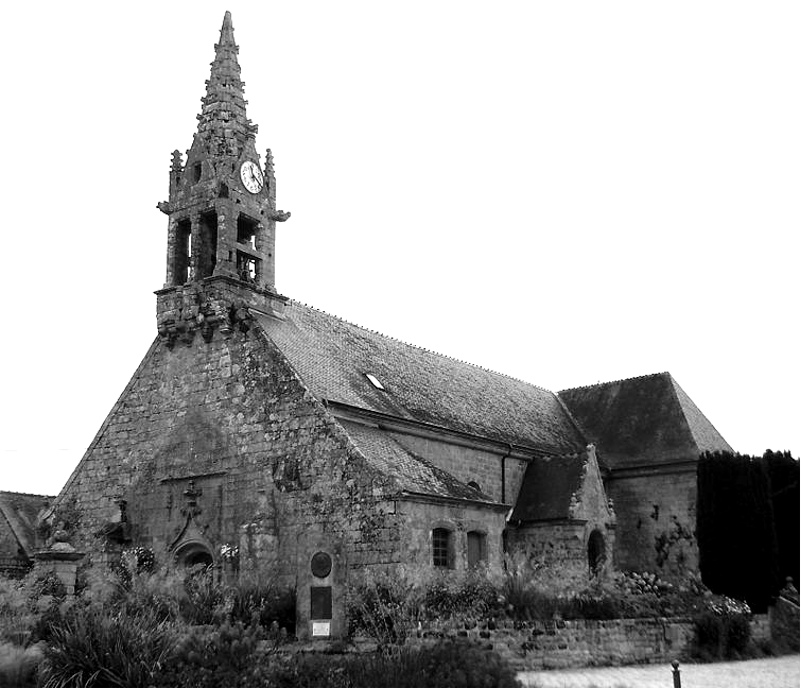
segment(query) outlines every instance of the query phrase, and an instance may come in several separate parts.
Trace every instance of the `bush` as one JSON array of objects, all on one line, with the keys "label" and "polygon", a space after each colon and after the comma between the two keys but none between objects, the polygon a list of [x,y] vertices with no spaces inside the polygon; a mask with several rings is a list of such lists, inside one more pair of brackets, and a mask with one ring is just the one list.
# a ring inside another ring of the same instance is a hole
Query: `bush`
[{"label": "bush", "polygon": [[267,629],[275,624],[286,631],[290,636],[295,634],[296,597],[294,590],[278,584],[274,579],[264,579],[252,576],[242,576],[237,584],[229,588],[227,595],[230,599],[230,618],[232,622],[251,623],[256,622]]},{"label": "bush", "polygon": [[277,688],[316,688],[321,685],[336,688],[439,688],[482,688],[489,685],[495,688],[520,688],[514,671],[496,652],[466,641],[444,641],[428,647],[412,648],[405,647],[388,654],[358,655],[336,659],[326,656],[299,656],[274,662],[267,676],[269,686]]},{"label": "bush", "polygon": [[422,613],[425,620],[435,620],[456,618],[458,621],[477,622],[484,619],[498,611],[499,597],[497,588],[488,578],[484,570],[476,570],[465,573],[449,572],[437,572],[434,577],[424,584]]},{"label": "bush", "polygon": [[154,613],[143,611],[133,615],[123,611],[112,613],[100,605],[72,609],[61,621],[52,627],[50,642],[45,651],[41,685],[45,688],[82,688],[86,685],[118,686],[122,688],[147,688],[170,654],[175,640],[173,628]]},{"label": "bush", "polygon": [[7,688],[24,688],[35,685],[36,674],[43,657],[42,649],[38,644],[25,648],[6,643],[0,642],[0,686]]},{"label": "bush", "polygon": [[379,645],[394,644],[402,644],[417,627],[421,604],[416,587],[403,575],[376,574],[368,571],[361,581],[351,584],[346,593],[346,601],[351,634],[362,634],[375,640]]},{"label": "bush", "polygon": [[153,681],[153,685],[163,688],[215,688],[222,686],[233,688],[245,688],[264,685],[263,680],[269,665],[259,663],[257,653],[260,641],[267,638],[264,629],[256,623],[247,626],[242,623],[231,624],[227,622],[218,627],[204,627],[192,628],[178,641],[168,664],[163,665]]},{"label": "bush", "polygon": [[5,641],[19,645],[23,644],[35,619],[30,603],[30,600],[20,582],[8,580],[0,577],[0,643]]},{"label": "bush", "polygon": [[751,633],[749,616],[751,611],[746,604],[725,597],[709,599],[705,609],[697,614],[694,619],[694,636],[691,652],[694,657],[703,661],[714,661],[724,659],[740,659],[750,650]]},{"label": "bush", "polygon": [[184,581],[185,594],[180,600],[180,609],[181,615],[189,624],[210,624],[221,619],[226,613],[226,601],[223,586],[214,582],[212,570],[204,565],[198,565],[190,570]]}]

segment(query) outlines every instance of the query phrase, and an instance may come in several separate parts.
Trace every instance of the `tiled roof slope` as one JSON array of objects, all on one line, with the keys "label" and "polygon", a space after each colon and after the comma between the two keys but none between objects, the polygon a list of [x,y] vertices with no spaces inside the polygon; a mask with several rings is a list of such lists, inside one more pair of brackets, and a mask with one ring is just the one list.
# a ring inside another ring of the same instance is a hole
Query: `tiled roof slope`
[{"label": "tiled roof slope", "polygon": [[0,491],[0,517],[5,518],[20,545],[28,556],[32,555],[35,545],[35,529],[37,517],[40,511],[47,507],[54,497],[4,491]]},{"label": "tiled roof slope", "polygon": [[[283,320],[258,315],[263,330],[282,351],[310,389],[319,398],[405,419],[422,422],[504,442],[533,447],[558,454],[574,452],[586,443],[554,394],[530,384],[411,345],[362,328],[325,313],[291,301],[287,306]],[[367,372],[374,375],[386,389],[376,389],[366,377]]]},{"label": "tiled roof slope", "polygon": [[446,472],[408,451],[390,437],[388,433],[377,428],[349,421],[339,420],[354,444],[375,468],[392,479],[400,491],[430,496],[490,502],[491,500],[480,492],[462,483]]},{"label": "tiled roof slope", "polygon": [[705,451],[732,451],[730,446],[675,381],[668,372],[561,391],[559,395],[591,442],[597,444],[600,462],[611,468],[635,464],[655,464],[681,460],[692,460]]},{"label": "tiled roof slope", "polygon": [[588,459],[585,452],[561,457],[540,457],[529,463],[525,473],[511,521],[521,521],[526,522],[569,518],[571,497],[580,490],[585,463]]}]

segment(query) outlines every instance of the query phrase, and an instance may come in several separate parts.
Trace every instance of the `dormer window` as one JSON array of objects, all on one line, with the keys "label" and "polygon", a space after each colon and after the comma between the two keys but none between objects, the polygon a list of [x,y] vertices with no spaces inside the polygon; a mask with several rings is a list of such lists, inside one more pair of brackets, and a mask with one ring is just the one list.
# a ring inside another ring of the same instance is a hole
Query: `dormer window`
[{"label": "dormer window", "polygon": [[385,387],[383,385],[373,374],[369,373],[365,373],[365,375],[370,382],[376,389],[380,390],[385,391]]}]

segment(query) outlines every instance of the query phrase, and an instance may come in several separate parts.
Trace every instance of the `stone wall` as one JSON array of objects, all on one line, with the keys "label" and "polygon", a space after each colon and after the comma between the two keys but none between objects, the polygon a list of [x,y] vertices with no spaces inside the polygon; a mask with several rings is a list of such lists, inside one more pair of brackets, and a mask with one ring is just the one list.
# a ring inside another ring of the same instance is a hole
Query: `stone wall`
[{"label": "stone wall", "polygon": [[[412,643],[429,642],[437,637],[454,636],[469,638],[489,645],[511,663],[517,671],[631,664],[668,663],[684,654],[693,640],[693,624],[689,619],[627,619],[600,621],[588,620],[557,620],[545,622],[509,622],[454,632],[423,631]],[[770,632],[767,615],[756,615],[752,621],[752,636],[756,640],[768,638]]]},{"label": "stone wall", "polygon": [[427,503],[423,501],[405,501],[398,503],[404,525],[403,543],[404,563],[430,567],[432,562],[432,532],[434,528],[444,528],[451,531],[452,561],[454,570],[464,570],[468,568],[467,553],[467,533],[471,531],[477,532],[484,536],[486,562],[490,568],[497,571],[501,569],[503,558],[502,534],[505,526],[505,511],[495,510],[462,504]]},{"label": "stone wall", "polygon": [[606,487],[608,495],[613,502],[617,520],[615,535],[614,565],[620,570],[652,571],[664,576],[679,575],[686,570],[698,570],[698,553],[695,535],[697,490],[695,463],[679,470],[651,469],[635,472],[614,472]]},{"label": "stone wall", "polygon": [[120,546],[152,547],[158,563],[167,563],[183,552],[188,558],[202,553],[218,563],[222,545],[240,546],[241,565],[261,569],[276,566],[298,587],[300,620],[308,613],[308,590],[312,583],[309,565],[314,553],[325,550],[335,561],[330,580],[340,588],[348,571],[372,564],[389,564],[401,560],[399,519],[385,477],[370,467],[326,408],[318,403],[259,328],[214,335],[209,342],[200,337],[171,346],[161,338],[151,348],[58,499],[52,519],[57,522],[68,510],[76,545],[100,562],[108,545],[101,534],[114,531],[121,518],[120,500],[126,501],[127,541]]},{"label": "stone wall", "polygon": [[799,603],[798,591],[789,584],[782,592],[773,606],[769,608],[769,630],[773,637],[788,649],[793,649],[797,652],[799,648]]},{"label": "stone wall", "polygon": [[561,523],[551,523],[529,524],[509,531],[509,542],[510,550],[521,549],[525,551],[528,557],[534,558],[560,570],[574,578],[589,581],[589,567],[587,553],[587,542],[588,532],[585,522],[567,522]]},{"label": "stone wall", "polygon": [[[390,435],[402,446],[412,452],[426,457],[441,469],[451,474],[465,484],[472,482],[477,483],[484,494],[499,502],[504,499],[506,504],[515,504],[527,464],[531,457],[524,457],[516,453],[510,456],[506,449],[501,450],[494,444],[487,443],[483,447],[478,440],[472,443],[446,440],[399,432],[394,432]],[[502,476],[505,480],[505,485],[502,484]]]}]

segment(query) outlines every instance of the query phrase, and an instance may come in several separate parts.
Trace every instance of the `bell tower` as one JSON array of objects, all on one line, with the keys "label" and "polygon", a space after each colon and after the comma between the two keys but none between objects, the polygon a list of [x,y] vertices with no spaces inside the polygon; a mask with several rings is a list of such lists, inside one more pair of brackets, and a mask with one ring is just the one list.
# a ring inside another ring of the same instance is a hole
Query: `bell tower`
[{"label": "bell tower", "polygon": [[258,127],[248,119],[230,12],[226,12],[215,52],[195,135],[185,161],[179,151],[173,151],[169,182],[169,200],[158,204],[158,208],[169,216],[165,288],[156,292],[158,329],[171,346],[179,336],[191,343],[195,331],[199,330],[210,340],[215,329],[229,327],[232,313],[248,308],[280,318],[286,298],[278,294],[275,287],[275,225],[291,215],[276,209],[276,185],[271,151],[267,149],[262,162],[254,144]]}]

